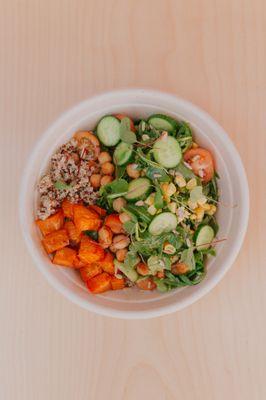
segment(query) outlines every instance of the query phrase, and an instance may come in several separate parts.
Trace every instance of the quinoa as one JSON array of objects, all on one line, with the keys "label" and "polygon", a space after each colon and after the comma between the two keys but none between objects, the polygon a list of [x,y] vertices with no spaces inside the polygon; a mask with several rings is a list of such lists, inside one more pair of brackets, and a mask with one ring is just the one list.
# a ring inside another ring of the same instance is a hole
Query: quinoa
[{"label": "quinoa", "polygon": [[[37,212],[37,217],[43,220],[55,213],[60,206],[63,200],[66,199],[73,203],[83,202],[89,204],[94,204],[99,197],[99,193],[93,189],[90,183],[90,176],[94,173],[98,173],[100,169],[99,163],[95,161],[98,155],[98,148],[93,151],[93,147],[89,141],[85,141],[78,143],[76,139],[71,139],[59,148],[57,152],[51,157],[49,172],[43,176],[37,186],[39,194],[39,206]],[[61,182],[60,189],[55,183]]]}]

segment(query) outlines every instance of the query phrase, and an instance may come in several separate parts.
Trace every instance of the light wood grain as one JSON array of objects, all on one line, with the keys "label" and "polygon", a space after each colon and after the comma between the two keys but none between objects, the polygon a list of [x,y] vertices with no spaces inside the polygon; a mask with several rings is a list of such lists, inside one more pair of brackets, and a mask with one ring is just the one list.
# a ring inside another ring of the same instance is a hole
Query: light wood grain
[{"label": "light wood grain", "polygon": [[[6,0],[0,0],[0,89],[1,159],[1,259],[0,398],[4,400],[104,400],[166,399],[199,400],[262,400],[266,398],[265,374],[266,352],[266,294],[264,238],[266,185],[265,177],[266,120],[265,115],[266,93],[266,4],[263,0]],[[65,109],[99,91],[115,88],[136,86],[156,88],[176,93],[205,109],[228,131],[243,158],[249,178],[251,193],[251,209],[249,229],[243,248],[233,267],[220,284],[207,296],[186,310],[160,319],[128,322],[95,316],[77,307],[53,290],[38,271],[27,252],[18,226],[17,201],[21,171],[35,141],[46,127]]]}]

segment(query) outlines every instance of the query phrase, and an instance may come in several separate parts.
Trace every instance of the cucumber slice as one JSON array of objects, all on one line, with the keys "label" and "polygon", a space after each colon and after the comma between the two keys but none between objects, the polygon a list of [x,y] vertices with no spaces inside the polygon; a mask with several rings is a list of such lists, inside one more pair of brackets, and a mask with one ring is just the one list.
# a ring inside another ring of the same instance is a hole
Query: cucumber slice
[{"label": "cucumber slice", "polygon": [[99,139],[105,146],[109,147],[114,146],[119,142],[120,138],[120,121],[116,118],[113,116],[104,116],[100,121],[97,126],[97,135]]},{"label": "cucumber slice", "polygon": [[166,168],[173,168],[177,166],[181,160],[182,156],[182,154],[180,146],[177,140],[171,136],[166,136],[156,141],[153,146],[153,154],[156,161],[161,165]]},{"label": "cucumber slice", "polygon": [[147,195],[151,188],[151,183],[149,179],[145,178],[139,178],[132,180],[129,184],[128,189],[128,193],[124,197],[128,200],[138,200],[145,197]]},{"label": "cucumber slice", "polygon": [[160,235],[160,234],[169,232],[173,231],[176,227],[178,222],[176,217],[175,214],[168,212],[164,212],[160,214],[155,216],[150,224],[148,229],[150,233],[150,234],[155,235]]},{"label": "cucumber slice", "polygon": [[195,233],[194,238],[195,242],[197,247],[200,247],[200,250],[209,248],[213,239],[215,235],[214,231],[212,227],[208,225],[203,225],[199,227]]},{"label": "cucumber slice", "polygon": [[156,129],[171,132],[171,133],[175,131],[177,129],[178,125],[177,121],[176,121],[172,118],[168,116],[160,114],[155,114],[148,118],[149,125],[150,124]]},{"label": "cucumber slice", "polygon": [[128,162],[131,156],[133,151],[133,147],[132,144],[122,142],[118,144],[114,152],[113,159],[114,163],[119,166],[123,165]]},{"label": "cucumber slice", "polygon": [[124,274],[130,281],[135,282],[138,278],[138,274],[134,268],[131,268],[122,263],[115,259],[114,261],[115,267],[119,270],[124,273]]}]

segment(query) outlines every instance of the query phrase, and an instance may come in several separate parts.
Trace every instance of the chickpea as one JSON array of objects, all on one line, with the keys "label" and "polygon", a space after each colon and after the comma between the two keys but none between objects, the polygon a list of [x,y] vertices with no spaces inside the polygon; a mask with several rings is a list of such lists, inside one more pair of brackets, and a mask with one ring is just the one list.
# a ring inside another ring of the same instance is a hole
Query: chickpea
[{"label": "chickpea", "polygon": [[101,152],[98,157],[98,160],[100,164],[105,164],[103,163],[110,162],[112,160],[111,155],[107,152]]},{"label": "chickpea", "polygon": [[92,174],[90,178],[90,182],[93,188],[95,188],[95,189],[100,187],[101,185],[101,175],[99,174]]},{"label": "chickpea", "polygon": [[98,138],[92,133],[94,132],[88,131],[79,131],[74,134],[74,138],[80,143],[82,143],[83,140],[87,140],[91,142],[92,145],[96,147],[99,147],[100,145]]},{"label": "chickpea", "polygon": [[184,274],[188,272],[189,268],[186,264],[181,262],[181,263],[178,262],[171,266],[171,272],[175,275]]},{"label": "chickpea", "polygon": [[136,284],[140,289],[145,290],[154,290],[156,287],[157,286],[153,279],[153,278],[148,277],[137,281]]},{"label": "chickpea", "polygon": [[115,168],[113,164],[109,162],[106,162],[101,165],[101,172],[105,175],[112,175],[114,172]]},{"label": "chickpea", "polygon": [[101,245],[103,248],[107,248],[112,244],[112,240],[113,234],[111,230],[111,229],[106,226],[104,226],[100,228],[98,232],[98,241]]},{"label": "chickpea", "polygon": [[158,271],[156,275],[158,279],[159,278],[162,279],[163,277],[164,279],[165,275],[164,271]]},{"label": "chickpea", "polygon": [[116,257],[119,262],[123,262],[124,261],[128,251],[125,247],[124,249],[120,249],[116,251]]},{"label": "chickpea", "polygon": [[129,245],[130,241],[129,237],[128,237],[124,235],[117,235],[113,237],[113,242],[112,246],[117,250],[123,249],[125,248]]},{"label": "chickpea", "polygon": [[103,175],[100,181],[100,185],[103,186],[111,182],[113,179],[112,177],[108,175],[104,175],[104,177]]},{"label": "chickpea", "polygon": [[131,219],[130,215],[125,212],[124,212],[120,214],[119,213],[119,218],[122,223],[124,223],[130,221]]},{"label": "chickpea", "polygon": [[150,272],[148,267],[144,262],[143,264],[142,262],[138,264],[136,268],[138,273],[143,276],[148,275]]},{"label": "chickpea", "polygon": [[127,204],[125,199],[121,197],[119,197],[114,200],[112,205],[114,210],[119,213],[122,209],[122,208],[126,206],[126,204]]},{"label": "chickpea", "polygon": [[136,179],[134,178],[139,178],[140,176],[140,171],[137,169],[138,165],[134,163],[130,164],[128,164],[126,168],[127,173],[129,176],[130,177]]},{"label": "chickpea", "polygon": [[114,253],[118,252],[117,251],[116,247],[112,244],[109,248],[110,251]]}]

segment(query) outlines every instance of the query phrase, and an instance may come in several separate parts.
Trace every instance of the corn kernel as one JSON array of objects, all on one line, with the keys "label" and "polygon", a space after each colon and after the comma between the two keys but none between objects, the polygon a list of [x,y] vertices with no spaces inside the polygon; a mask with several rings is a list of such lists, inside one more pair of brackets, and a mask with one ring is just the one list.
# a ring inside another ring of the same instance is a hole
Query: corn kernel
[{"label": "corn kernel", "polygon": [[197,208],[197,203],[193,202],[190,200],[188,200],[188,207],[193,210]]},{"label": "corn kernel", "polygon": [[202,196],[202,197],[198,199],[197,204],[198,202],[198,205],[202,206],[207,202],[207,198],[204,196]]},{"label": "corn kernel", "polygon": [[150,206],[154,204],[155,193],[151,193],[145,201],[145,205],[146,203],[149,207]]},{"label": "corn kernel", "polygon": [[190,220],[196,220],[197,218],[198,217],[194,214],[191,214],[190,216]]},{"label": "corn kernel", "polygon": [[211,209],[211,205],[206,203],[201,205],[204,211],[209,211]]},{"label": "corn kernel", "polygon": [[166,195],[170,197],[171,196],[176,193],[177,190],[175,185],[171,182],[168,186],[167,190],[166,191]]},{"label": "corn kernel", "polygon": [[150,205],[147,210],[149,214],[154,215],[156,214],[157,210],[154,205]]},{"label": "corn kernel", "polygon": [[210,209],[205,213],[209,215],[214,215],[217,209],[215,205],[211,204],[210,207]]},{"label": "corn kernel", "polygon": [[168,208],[171,212],[175,214],[176,213],[177,205],[175,202],[172,202],[168,204]]},{"label": "corn kernel", "polygon": [[186,188],[189,190],[191,190],[197,186],[197,182],[195,178],[190,179],[187,183],[186,186]]},{"label": "corn kernel", "polygon": [[192,148],[198,148],[199,146],[197,143],[193,142],[192,144]]},{"label": "corn kernel", "polygon": [[177,175],[175,178],[175,183],[181,188],[186,186],[186,182],[183,176],[181,175]]},{"label": "corn kernel", "polygon": [[202,221],[202,220],[204,216],[204,209],[201,207],[197,207],[194,211],[194,212],[196,216],[197,221],[200,221],[198,222]]}]

